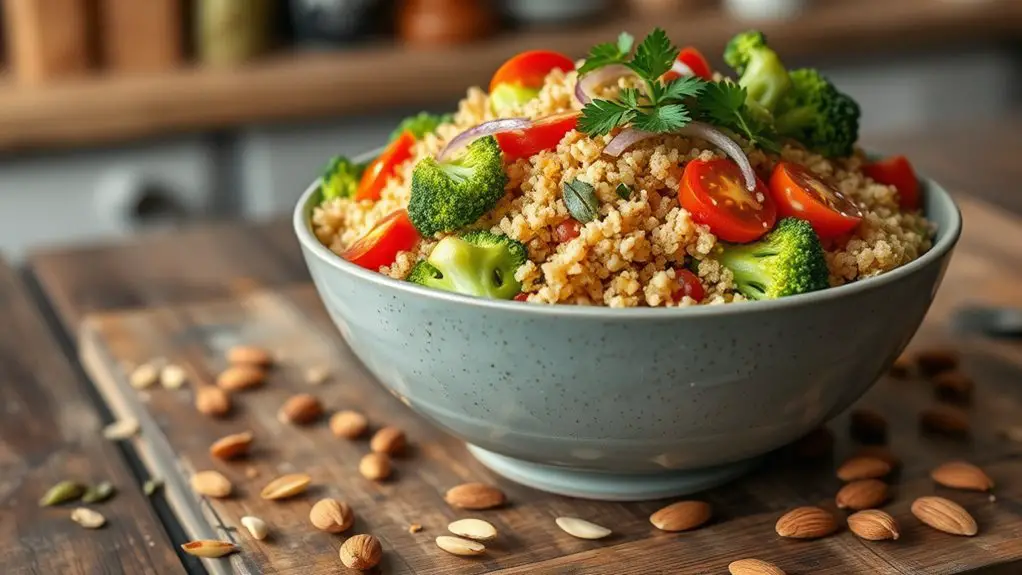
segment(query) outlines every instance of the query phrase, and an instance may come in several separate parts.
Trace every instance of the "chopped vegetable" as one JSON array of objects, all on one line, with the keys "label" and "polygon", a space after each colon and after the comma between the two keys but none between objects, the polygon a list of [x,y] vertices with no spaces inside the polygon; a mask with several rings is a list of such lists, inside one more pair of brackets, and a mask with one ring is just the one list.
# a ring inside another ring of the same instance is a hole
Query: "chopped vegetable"
[{"label": "chopped vegetable", "polygon": [[526,129],[497,133],[495,136],[503,152],[505,160],[509,162],[522,158],[528,158],[540,152],[555,148],[565,135],[576,128],[578,120],[578,113],[567,113],[554,115],[535,121]]},{"label": "chopped vegetable", "polygon": [[708,160],[695,159],[686,164],[679,192],[679,201],[684,209],[691,213],[693,220],[709,227],[710,231],[725,241],[743,243],[753,241],[761,237],[773,227],[776,220],[776,208],[764,183],[755,176],[756,189],[751,192],[743,185],[743,176],[737,164],[727,159],[714,159]]},{"label": "chopped vegetable", "polygon": [[476,140],[485,136],[514,131],[526,130],[532,126],[533,122],[525,118],[501,118],[484,122],[468,129],[454,137],[435,158],[442,163],[459,151]]},{"label": "chopped vegetable", "polygon": [[488,136],[476,140],[468,146],[464,155],[452,160],[440,162],[430,156],[423,159],[414,167],[408,209],[411,221],[423,236],[432,236],[441,232],[451,232],[473,223],[494,207],[504,194],[507,177],[504,171],[500,147],[494,137]]},{"label": "chopped vegetable", "polygon": [[619,198],[626,200],[630,200],[632,193],[632,189],[627,185],[623,183],[619,183],[616,188],[615,191]]},{"label": "chopped vegetable", "polygon": [[403,119],[391,134],[389,140],[392,142],[401,136],[405,130],[409,130],[416,139],[422,139],[426,134],[435,132],[439,125],[452,122],[454,118],[452,114],[437,115],[426,112],[420,112],[419,114]]},{"label": "chopped vegetable", "polygon": [[849,96],[841,92],[826,78],[814,69],[800,69],[790,72],[791,88],[775,110],[775,127],[780,134],[794,138],[810,149],[828,157],[837,157],[850,155],[858,138],[861,111],[859,105]]},{"label": "chopped vegetable", "polygon": [[713,81],[713,72],[711,67],[707,60],[699,50],[690,46],[681,49],[670,71],[665,74],[664,79],[669,80],[685,76],[695,76],[708,81]]},{"label": "chopped vegetable", "polygon": [[512,84],[500,84],[490,92],[489,97],[490,106],[497,115],[503,116],[516,107],[521,106],[525,104],[538,96],[540,90]]},{"label": "chopped vegetable", "polygon": [[819,179],[801,165],[781,160],[776,166],[770,179],[770,190],[781,217],[796,217],[808,221],[821,239],[828,239],[844,235],[857,227],[863,217],[861,210],[836,189]]},{"label": "chopped vegetable", "polygon": [[582,223],[587,223],[599,217],[599,201],[591,184],[576,178],[564,184],[562,191],[563,200],[568,210],[576,220]]},{"label": "chopped vegetable", "polygon": [[398,166],[412,157],[412,149],[416,140],[411,131],[405,130],[399,137],[390,143],[377,159],[373,160],[365,170],[355,193],[354,199],[358,201],[366,200],[377,201],[380,197],[381,193],[390,177],[396,173]]},{"label": "chopped vegetable", "polygon": [[776,52],[768,47],[765,36],[760,31],[747,31],[737,35],[728,43],[724,55],[725,62],[735,70],[740,76],[737,84],[747,90],[749,103],[754,107],[758,106],[771,113],[792,85],[788,73]]},{"label": "chopped vegetable", "polygon": [[778,223],[777,227],[759,242],[743,245],[724,245],[722,251],[717,257],[718,261],[733,272],[738,291],[751,300],[772,299],[824,289],[829,286],[828,271],[823,249],[815,232],[808,222],[795,218],[785,218]]},{"label": "chopped vegetable", "polygon": [[678,289],[672,294],[676,300],[680,300],[684,295],[698,302],[702,301],[705,296],[705,289],[697,275],[688,269],[680,268],[675,268],[676,278],[680,285]]},{"label": "chopped vegetable", "polygon": [[572,218],[568,218],[557,225],[554,230],[555,236],[560,243],[568,242],[580,236],[582,225],[579,221]]},{"label": "chopped vegetable", "polygon": [[698,102],[700,117],[711,123],[742,135],[755,145],[770,151],[779,152],[780,148],[775,141],[777,137],[772,124],[772,117],[764,112],[757,104],[752,104],[756,109],[750,108],[747,91],[742,87],[728,80],[708,84]]},{"label": "chopped vegetable", "polygon": [[902,209],[913,210],[919,209],[921,200],[919,181],[911,164],[905,156],[894,156],[889,158],[863,166],[862,170],[865,174],[878,183],[894,186],[899,194],[899,204]]},{"label": "chopped vegetable", "polygon": [[523,244],[506,236],[478,230],[455,236],[444,237],[434,248],[426,260],[420,262],[411,270],[408,281],[429,287],[468,295],[498,299],[512,299],[520,293],[521,285],[514,277],[517,269],[527,261],[527,250]]},{"label": "chopped vegetable", "polygon": [[533,50],[520,53],[506,61],[495,73],[490,82],[491,105],[498,116],[514,105],[521,105],[536,97],[548,74],[554,69],[569,71],[574,69],[574,61],[559,52],[544,50]]},{"label": "chopped vegetable", "polygon": [[366,168],[366,164],[358,164],[343,156],[335,156],[328,164],[322,175],[320,187],[321,196],[324,201],[342,197],[351,197],[356,193],[362,174]]},{"label": "chopped vegetable", "polygon": [[381,267],[393,264],[399,252],[411,250],[421,238],[419,234],[409,219],[408,212],[403,209],[398,209],[384,217],[368,232],[342,253],[341,257],[359,266],[375,271]]}]

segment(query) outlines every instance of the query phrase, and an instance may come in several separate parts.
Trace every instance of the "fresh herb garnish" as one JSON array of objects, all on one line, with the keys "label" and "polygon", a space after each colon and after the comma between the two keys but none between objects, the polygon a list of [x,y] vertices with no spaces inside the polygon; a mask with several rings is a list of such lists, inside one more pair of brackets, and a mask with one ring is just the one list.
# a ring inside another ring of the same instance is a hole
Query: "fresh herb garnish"
[{"label": "fresh herb garnish", "polygon": [[770,122],[759,118],[747,106],[747,90],[737,84],[725,80],[708,84],[698,100],[699,112],[705,119],[714,124],[734,131],[742,135],[755,145],[770,151],[779,152],[780,148],[776,141],[777,137]]},{"label": "fresh herb garnish", "polygon": [[626,200],[630,199],[632,193],[632,189],[627,185],[623,183],[619,183],[616,188],[615,191],[619,198]]},{"label": "fresh herb garnish", "polygon": [[608,65],[624,63],[632,50],[634,39],[630,34],[623,32],[619,36],[616,43],[605,43],[594,46],[591,50],[582,67],[579,68],[578,73],[581,76],[591,71]]},{"label": "fresh herb garnish", "polygon": [[577,178],[563,185],[563,199],[568,210],[574,219],[582,223],[587,223],[596,219],[599,214],[599,202],[592,185]]}]

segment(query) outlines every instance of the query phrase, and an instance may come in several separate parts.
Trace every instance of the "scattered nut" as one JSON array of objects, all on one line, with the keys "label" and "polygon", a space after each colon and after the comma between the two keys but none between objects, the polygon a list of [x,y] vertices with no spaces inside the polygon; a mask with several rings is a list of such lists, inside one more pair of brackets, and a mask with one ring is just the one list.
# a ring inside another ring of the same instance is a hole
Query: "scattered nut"
[{"label": "scattered nut", "polygon": [[216,498],[223,498],[227,497],[231,494],[233,487],[231,483],[224,475],[217,471],[211,470],[195,473],[191,478],[190,483],[193,490],[197,493],[204,496]]},{"label": "scattered nut", "polygon": [[801,438],[792,444],[792,452],[797,458],[808,460],[818,459],[824,457],[832,452],[834,441],[833,433],[827,427],[818,427]]},{"label": "scattered nut", "polygon": [[84,486],[74,481],[65,480],[58,483],[51,487],[42,497],[39,501],[39,506],[43,507],[56,505],[67,502],[77,500],[82,496],[85,490]]},{"label": "scattered nut", "polygon": [[273,362],[272,354],[268,351],[260,347],[248,345],[236,345],[227,350],[226,357],[227,361],[233,365],[250,365],[264,368],[270,366]]},{"label": "scattered nut", "polygon": [[304,375],[306,382],[312,385],[320,385],[327,381],[329,377],[329,371],[326,367],[318,366],[307,368]]},{"label": "scattered nut", "polygon": [[249,479],[253,479],[259,476],[260,472],[255,466],[248,466],[245,470],[245,477]]},{"label": "scattered nut", "polygon": [[978,528],[974,518],[960,505],[943,497],[931,496],[917,498],[911,505],[911,512],[917,519],[933,528],[953,535],[972,536],[977,534]]},{"label": "scattered nut", "polygon": [[663,531],[673,532],[690,530],[699,527],[708,521],[712,515],[712,508],[707,502],[690,500],[688,501],[680,501],[666,506],[653,513],[649,519],[654,526]]},{"label": "scattered nut", "polygon": [[877,479],[864,479],[853,481],[842,487],[838,492],[835,499],[837,508],[842,509],[862,510],[877,507],[887,500],[889,493],[887,484]]},{"label": "scattered nut", "polygon": [[872,541],[887,540],[897,540],[900,536],[898,522],[889,514],[880,510],[870,509],[854,513],[847,518],[849,529],[860,538]]},{"label": "scattered nut", "polygon": [[351,569],[368,570],[378,565],[382,557],[382,547],[379,541],[375,536],[366,534],[357,534],[346,540],[342,545],[339,553],[342,564]]},{"label": "scattered nut", "polygon": [[555,522],[562,530],[576,538],[594,540],[601,539],[610,535],[612,531],[604,527],[582,519],[573,517],[557,517]]},{"label": "scattered nut", "polygon": [[182,387],[187,380],[187,376],[186,372],[182,367],[175,364],[169,364],[160,369],[159,379],[162,387],[169,389],[178,389]]},{"label": "scattered nut", "polygon": [[261,498],[269,500],[278,500],[292,497],[303,493],[307,488],[311,482],[311,477],[305,474],[288,474],[276,478],[265,486],[260,493]]},{"label": "scattered nut", "polygon": [[282,406],[278,413],[278,420],[284,423],[303,425],[311,423],[323,415],[323,408],[318,398],[309,394],[297,394],[288,399]]},{"label": "scattered nut", "polygon": [[837,470],[837,477],[843,481],[850,481],[862,479],[870,479],[881,478],[889,474],[892,469],[891,465],[882,459],[871,457],[856,456],[845,461]]},{"label": "scattered nut", "polygon": [[933,377],[932,381],[937,398],[944,401],[963,404],[967,404],[971,401],[975,384],[972,378],[958,370],[949,370],[940,373]]},{"label": "scattered nut", "polygon": [[243,526],[247,529],[254,539],[259,540],[265,539],[268,535],[268,527],[266,523],[258,517],[250,516],[243,516],[240,521]]},{"label": "scattered nut", "polygon": [[356,411],[350,410],[344,410],[336,413],[330,418],[329,425],[332,432],[335,436],[342,437],[349,439],[355,439],[363,435],[368,428],[368,420],[364,415]]},{"label": "scattered nut", "polygon": [[213,417],[222,417],[229,413],[231,406],[231,401],[228,395],[224,390],[217,387],[207,385],[198,388],[196,391],[195,400],[196,409],[202,414]]},{"label": "scattered nut", "polygon": [[836,519],[830,512],[816,506],[805,506],[793,509],[779,518],[775,526],[776,533],[783,537],[802,539],[812,539],[824,537],[835,532],[838,527]]},{"label": "scattered nut", "polygon": [[370,441],[370,447],[372,451],[379,453],[384,453],[390,455],[396,455],[403,451],[406,445],[406,437],[403,431],[393,426],[388,426],[380,429],[375,433]]},{"label": "scattered nut", "polygon": [[354,516],[349,504],[330,498],[324,498],[314,504],[309,515],[310,522],[318,529],[331,533],[340,533],[349,529],[354,521]]},{"label": "scattered nut", "polygon": [[159,375],[159,371],[156,366],[151,363],[145,363],[135,368],[129,375],[129,382],[132,387],[136,389],[144,389],[153,385],[157,380]]},{"label": "scattered nut", "polygon": [[71,514],[71,519],[83,527],[89,529],[96,529],[102,527],[106,522],[105,517],[98,512],[84,507],[80,507],[73,510]]},{"label": "scattered nut", "polygon": [[235,552],[240,549],[232,542],[213,540],[197,540],[186,543],[181,546],[186,553],[196,556],[206,558],[218,558]]},{"label": "scattered nut", "polygon": [[889,369],[889,375],[894,378],[899,379],[906,379],[910,377],[914,363],[912,357],[904,353],[897,358]]},{"label": "scattered nut", "polygon": [[786,575],[784,571],[772,563],[758,559],[749,558],[736,561],[729,564],[728,568],[731,575]]},{"label": "scattered nut", "polygon": [[103,431],[103,436],[107,439],[113,441],[126,440],[136,435],[139,431],[139,423],[137,419],[128,417],[114,422],[106,426]]},{"label": "scattered nut", "polygon": [[955,350],[944,348],[935,348],[918,352],[915,357],[918,366],[922,374],[926,376],[932,376],[944,371],[956,368],[959,363],[959,355]]},{"label": "scattered nut", "polygon": [[412,534],[417,533],[423,530],[423,526],[417,523],[411,523],[408,528],[408,532]]},{"label": "scattered nut", "polygon": [[498,507],[505,503],[506,498],[503,492],[497,488],[483,483],[470,482],[456,486],[448,490],[445,495],[445,501],[449,504],[456,507],[473,510],[483,510]]},{"label": "scattered nut", "polygon": [[488,541],[497,538],[497,529],[490,523],[481,519],[469,518],[454,521],[448,525],[448,530],[455,535],[465,538],[478,541]]},{"label": "scattered nut", "polygon": [[381,481],[389,477],[392,470],[389,456],[384,453],[374,453],[365,454],[359,464],[359,471],[365,478],[375,481]]},{"label": "scattered nut", "polygon": [[227,391],[241,391],[259,386],[264,383],[266,374],[264,370],[258,367],[250,365],[236,365],[229,367],[218,376],[216,382],[217,386]]},{"label": "scattered nut", "polygon": [[487,548],[481,543],[458,537],[442,535],[436,538],[436,545],[443,550],[449,553],[460,556],[475,556],[483,554]]},{"label": "scattered nut", "polygon": [[143,485],[143,491],[146,496],[149,497],[153,496],[158,490],[162,488],[163,484],[163,480],[159,478],[150,478],[145,481]]},{"label": "scattered nut", "polygon": [[886,446],[874,445],[862,446],[856,453],[854,457],[865,457],[883,460],[890,465],[892,470],[901,465],[900,459]]},{"label": "scattered nut", "polygon": [[935,482],[946,487],[958,489],[978,491],[988,491],[994,487],[994,482],[980,467],[964,461],[951,461],[943,464],[934,469],[930,475]]},{"label": "scattered nut", "polygon": [[875,411],[870,409],[861,408],[855,409],[850,413],[850,433],[853,439],[861,443],[868,444],[882,444],[887,442],[887,421],[882,415]]},{"label": "scattered nut", "polygon": [[923,430],[930,433],[950,437],[963,437],[969,434],[970,426],[967,414],[962,410],[953,406],[941,405],[924,410],[920,415],[920,424]]},{"label": "scattered nut", "polygon": [[83,494],[81,498],[82,502],[87,503],[99,503],[109,499],[115,494],[116,489],[112,483],[108,481],[103,481],[99,483],[88,487]]},{"label": "scattered nut", "polygon": [[251,431],[246,431],[225,436],[219,439],[212,444],[210,448],[210,454],[214,457],[224,460],[228,460],[237,458],[247,454],[253,441],[253,435]]}]

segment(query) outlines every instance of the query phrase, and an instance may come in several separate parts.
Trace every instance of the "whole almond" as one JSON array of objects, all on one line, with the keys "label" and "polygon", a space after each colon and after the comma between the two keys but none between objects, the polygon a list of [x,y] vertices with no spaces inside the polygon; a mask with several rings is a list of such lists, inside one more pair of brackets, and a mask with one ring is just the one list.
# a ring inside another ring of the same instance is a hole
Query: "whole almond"
[{"label": "whole almond", "polygon": [[674,502],[662,508],[651,514],[649,521],[658,529],[669,532],[685,531],[699,527],[708,521],[712,515],[712,508],[707,502],[693,500]]},{"label": "whole almond", "polygon": [[227,391],[240,391],[260,386],[264,383],[266,375],[264,370],[258,367],[250,365],[235,365],[228,368],[217,377],[217,386]]},{"label": "whole almond", "polygon": [[98,512],[84,507],[80,507],[73,510],[71,514],[71,519],[86,529],[97,529],[103,526],[106,522],[105,517]]},{"label": "whole almond", "polygon": [[389,456],[384,453],[377,453],[373,452],[365,455],[360,461],[359,466],[359,470],[362,475],[369,480],[378,481],[384,480],[390,476],[392,469]]},{"label": "whole almond", "polygon": [[496,487],[481,483],[471,482],[456,486],[448,490],[445,495],[445,501],[449,504],[456,507],[473,510],[483,510],[498,507],[504,504],[506,500],[504,493]]},{"label": "whole almond", "polygon": [[860,408],[853,410],[850,414],[850,433],[853,439],[861,443],[870,444],[881,444],[886,443],[887,437],[887,421],[882,415],[871,409]]},{"label": "whole almond", "polygon": [[802,539],[812,539],[824,537],[833,533],[837,530],[838,526],[836,519],[830,512],[816,506],[805,506],[796,508],[786,513],[777,520],[775,527],[777,534],[783,537]]},{"label": "whole almond", "polygon": [[247,454],[253,441],[253,435],[251,431],[246,431],[225,436],[219,439],[212,444],[210,448],[210,454],[214,457],[224,460],[228,460],[237,458]]},{"label": "whole almond", "polygon": [[260,347],[248,345],[236,345],[227,350],[226,357],[229,363],[236,365],[249,365],[261,367],[269,367],[273,362],[273,358],[270,352]]},{"label": "whole almond", "polygon": [[268,526],[262,519],[252,516],[245,516],[240,519],[241,524],[247,529],[254,539],[259,540],[264,540],[268,535]]},{"label": "whole almond", "polygon": [[483,554],[486,549],[485,545],[476,541],[450,536],[443,535],[436,538],[436,545],[443,550],[454,555],[465,556],[474,556]]},{"label": "whole almond", "polygon": [[894,378],[899,379],[907,379],[911,374],[914,361],[910,355],[904,353],[897,358],[896,358],[889,370],[889,375]]},{"label": "whole almond", "polygon": [[264,487],[260,493],[261,499],[274,500],[284,499],[295,496],[303,493],[311,482],[310,476],[303,474],[288,474],[279,477],[273,480]]},{"label": "whole almond", "polygon": [[946,401],[966,404],[971,401],[972,396],[975,385],[974,380],[959,370],[948,370],[940,373],[933,377],[932,381],[937,398]]},{"label": "whole almond", "polygon": [[145,389],[157,382],[159,375],[159,370],[157,366],[151,363],[145,363],[133,369],[129,377],[129,382],[132,387],[136,389]]},{"label": "whole almond", "polygon": [[793,455],[801,459],[811,460],[820,458],[828,455],[832,452],[834,441],[833,433],[827,427],[818,427],[793,443],[791,447]]},{"label": "whole almond", "polygon": [[949,461],[932,470],[930,476],[937,483],[946,487],[958,489],[980,491],[988,491],[994,487],[994,482],[980,467],[964,461]]},{"label": "whole almond", "polygon": [[891,515],[881,510],[870,509],[854,513],[847,518],[849,529],[860,538],[872,541],[887,540],[897,540],[900,536],[898,523]]},{"label": "whole almond", "polygon": [[350,569],[367,570],[377,566],[382,558],[382,547],[379,541],[375,536],[366,534],[358,534],[347,539],[342,545],[339,553],[342,563]]},{"label": "whole almond", "polygon": [[786,575],[784,571],[772,563],[758,559],[750,558],[735,561],[729,564],[728,568],[731,575]]},{"label": "whole almond", "polygon": [[573,517],[557,517],[554,522],[564,531],[577,538],[592,540],[601,539],[611,535],[612,531],[610,529],[582,519]]},{"label": "whole almond", "polygon": [[959,363],[959,355],[956,351],[946,348],[932,348],[918,352],[915,356],[916,363],[923,374],[927,376],[931,376],[941,372],[956,368]]},{"label": "whole almond", "polygon": [[452,533],[460,537],[478,541],[488,541],[497,538],[497,529],[490,523],[481,519],[471,518],[465,518],[453,522],[448,525],[448,530]]},{"label": "whole almond", "polygon": [[943,497],[931,496],[917,498],[911,505],[911,512],[917,519],[933,528],[953,535],[974,536],[978,531],[977,525],[973,517],[960,505]]},{"label": "whole almond", "polygon": [[331,533],[340,533],[349,529],[353,525],[354,517],[352,510],[346,503],[330,498],[324,498],[313,505],[309,515],[310,522],[318,529]]},{"label": "whole almond", "polygon": [[214,540],[198,540],[185,543],[181,547],[187,553],[196,556],[206,558],[219,558],[239,550],[237,546],[231,542]]},{"label": "whole almond", "polygon": [[925,432],[952,437],[963,437],[969,434],[970,426],[967,413],[958,408],[945,405],[929,408],[920,413],[920,425]]},{"label": "whole almond", "polygon": [[228,395],[224,390],[217,387],[207,385],[198,388],[196,391],[195,400],[196,409],[202,414],[213,417],[222,417],[229,413],[231,408],[231,401]]},{"label": "whole almond", "polygon": [[329,426],[332,432],[335,436],[342,437],[349,439],[356,439],[364,434],[368,428],[368,419],[362,414],[353,410],[344,410],[335,413],[330,419]]},{"label": "whole almond", "polygon": [[192,489],[197,493],[209,497],[220,498],[228,497],[232,491],[232,484],[224,475],[217,471],[209,470],[196,473],[192,476],[190,481]]},{"label": "whole almond", "polygon": [[863,510],[878,507],[887,500],[889,494],[887,484],[877,479],[864,479],[850,482],[841,488],[838,492],[835,499],[838,508],[843,509]]},{"label": "whole almond", "polygon": [[284,403],[278,413],[278,419],[283,423],[289,423],[301,425],[308,424],[313,422],[323,415],[323,408],[318,398],[312,395],[303,393],[292,396]]},{"label": "whole almond", "polygon": [[182,387],[187,380],[187,373],[181,366],[174,364],[168,364],[161,368],[159,375],[161,386],[167,389],[178,389]]},{"label": "whole almond", "polygon": [[395,455],[400,453],[404,448],[406,444],[406,437],[403,431],[398,428],[392,426],[388,426],[380,429],[374,434],[370,441],[370,447],[372,451],[379,453],[384,453],[390,455]]},{"label": "whole almond", "polygon": [[866,457],[878,459],[884,461],[890,465],[892,470],[900,466],[902,461],[886,446],[878,445],[868,445],[862,447],[855,452],[855,457]]},{"label": "whole almond", "polygon": [[844,481],[850,481],[864,479],[882,478],[890,473],[892,469],[891,465],[887,462],[879,458],[856,456],[847,460],[838,468],[836,473],[838,478]]}]

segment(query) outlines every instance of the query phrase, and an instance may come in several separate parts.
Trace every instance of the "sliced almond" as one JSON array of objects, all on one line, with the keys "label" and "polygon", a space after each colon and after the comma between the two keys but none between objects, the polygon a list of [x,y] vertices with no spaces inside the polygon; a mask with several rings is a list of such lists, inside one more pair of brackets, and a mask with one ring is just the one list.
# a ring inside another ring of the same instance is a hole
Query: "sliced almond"
[{"label": "sliced almond", "polygon": [[964,461],[949,461],[935,468],[930,474],[932,479],[940,485],[951,488],[978,491],[988,491],[994,487],[994,482],[980,467]]},{"label": "sliced almond", "polygon": [[559,517],[554,520],[558,526],[568,534],[581,539],[597,540],[611,535],[612,531],[604,527],[582,519],[573,517]]},{"label": "sliced almond", "polygon": [[262,519],[252,516],[245,516],[240,519],[241,524],[247,529],[254,539],[259,540],[264,540],[268,535],[268,526]]},{"label": "sliced almond", "polygon": [[106,522],[105,517],[98,512],[84,507],[80,507],[73,510],[71,514],[71,519],[83,527],[89,529],[97,529],[103,526]]},{"label": "sliced almond", "polygon": [[169,364],[160,369],[159,379],[161,386],[167,389],[178,389],[182,387],[187,380],[187,373],[181,366],[174,364]]},{"label": "sliced almond", "polygon": [[887,421],[881,414],[871,409],[860,408],[853,410],[850,414],[850,434],[857,442],[868,444],[882,444],[886,442],[887,438]]},{"label": "sliced almond", "polygon": [[847,518],[849,529],[860,538],[872,541],[887,540],[896,540],[900,536],[898,523],[891,515],[881,510],[870,509],[854,513]]},{"label": "sliced almond", "polygon": [[219,375],[216,382],[218,387],[227,391],[234,392],[249,389],[260,386],[264,383],[266,375],[264,370],[258,367],[250,365],[235,365],[228,368]]},{"label": "sliced almond", "polygon": [[935,393],[938,399],[945,401],[964,404],[971,402],[972,397],[975,384],[972,378],[958,370],[951,370],[942,372],[933,377],[932,381]]},{"label": "sliced almond", "polygon": [[145,363],[132,370],[129,376],[129,382],[132,387],[136,389],[144,389],[150,387],[158,380],[159,372],[158,367],[151,363]]},{"label": "sliced almond", "polygon": [[356,439],[364,434],[368,428],[368,419],[362,414],[353,410],[345,410],[334,413],[330,418],[329,425],[332,433],[336,436],[351,439]]},{"label": "sliced almond", "polygon": [[478,541],[488,541],[497,538],[497,529],[490,523],[481,519],[471,518],[467,518],[454,521],[448,525],[448,530],[452,533],[458,536]]},{"label": "sliced almond", "polygon": [[196,409],[202,414],[213,417],[222,417],[228,414],[231,408],[231,401],[227,393],[222,389],[209,385],[205,385],[196,389],[195,401]]},{"label": "sliced almond", "polygon": [[283,423],[288,423],[300,425],[310,424],[321,417],[323,413],[323,407],[318,398],[312,395],[303,393],[292,396],[283,404],[278,413],[278,419]]},{"label": "sliced almond", "polygon": [[824,537],[833,533],[837,530],[838,524],[833,514],[821,508],[813,506],[806,506],[793,509],[779,518],[775,526],[776,533],[783,537],[802,539],[812,539]]},{"label": "sliced almond", "polygon": [[892,469],[891,465],[887,462],[879,458],[871,457],[856,456],[845,461],[837,470],[837,477],[843,481],[851,481],[863,479],[872,479],[884,477],[890,473]]},{"label": "sliced almond", "polygon": [[449,504],[456,507],[473,510],[483,510],[498,507],[504,504],[506,500],[504,493],[496,487],[482,483],[472,482],[459,485],[448,490],[445,495],[445,501]]},{"label": "sliced almond", "polygon": [[273,357],[271,353],[265,349],[260,347],[249,345],[236,345],[227,350],[226,357],[227,361],[234,365],[249,365],[261,367],[269,367],[273,362]]},{"label": "sliced almond", "polygon": [[707,502],[690,500],[688,501],[680,501],[664,507],[653,513],[649,518],[651,523],[657,528],[664,531],[673,532],[684,531],[696,528],[707,522],[712,517],[712,508]]},{"label": "sliced almond", "polygon": [[389,456],[383,453],[374,453],[367,453],[360,461],[359,466],[359,471],[365,478],[375,481],[381,481],[386,479],[390,476],[392,471],[391,462]]},{"label": "sliced almond", "polygon": [[354,521],[354,515],[348,504],[331,498],[324,498],[313,505],[309,515],[310,522],[318,529],[331,533],[340,533],[349,529]]},{"label": "sliced almond", "polygon": [[233,487],[231,483],[224,475],[217,471],[211,470],[197,472],[192,476],[190,481],[192,489],[197,493],[208,497],[219,498],[223,498],[227,497],[231,494]]},{"label": "sliced almond", "polygon": [[911,505],[911,512],[917,519],[933,528],[953,535],[972,536],[977,534],[978,528],[974,518],[960,505],[943,497],[931,496],[917,498]]},{"label": "sliced almond", "polygon": [[305,474],[296,473],[283,475],[273,480],[264,487],[260,493],[261,499],[273,500],[277,500],[289,498],[303,493],[307,488],[311,482],[311,477]]},{"label": "sliced almond", "polygon": [[960,408],[946,405],[932,407],[920,413],[920,425],[924,431],[934,434],[960,438],[968,435],[970,430],[968,414]]},{"label": "sliced almond", "polygon": [[443,550],[449,553],[460,556],[477,556],[483,554],[487,548],[482,543],[458,537],[441,535],[436,538],[436,545]]},{"label": "sliced almond", "polygon": [[729,564],[728,568],[731,575],[786,575],[784,571],[772,563],[763,560],[750,558],[735,561]]},{"label": "sliced almond", "polygon": [[923,374],[927,376],[932,376],[938,373],[956,368],[958,366],[960,359],[958,352],[949,348],[930,348],[916,353],[915,357],[916,363]]},{"label": "sliced almond", "polygon": [[208,540],[196,540],[185,543],[181,547],[187,554],[205,558],[218,558],[238,551],[239,549],[236,545],[228,541]]},{"label": "sliced almond", "polygon": [[382,558],[382,547],[379,540],[375,536],[366,534],[359,534],[351,537],[342,544],[339,554],[343,564],[350,569],[367,570],[377,566]]},{"label": "sliced almond", "polygon": [[237,458],[247,454],[253,441],[253,434],[249,431],[237,433],[222,437],[213,443],[210,448],[210,454],[214,457],[224,460],[228,460]]},{"label": "sliced almond", "polygon": [[379,453],[384,453],[390,455],[396,455],[403,451],[406,444],[406,437],[404,432],[396,427],[388,426],[378,430],[373,436],[370,441],[370,447],[372,451]]},{"label": "sliced almond", "polygon": [[889,494],[888,485],[878,479],[864,479],[850,482],[841,488],[836,495],[836,504],[838,508],[843,509],[863,510],[880,506],[887,500]]},{"label": "sliced almond", "polygon": [[128,417],[114,422],[104,428],[103,433],[105,438],[112,441],[116,441],[128,439],[136,435],[139,431],[139,423],[137,419]]}]

